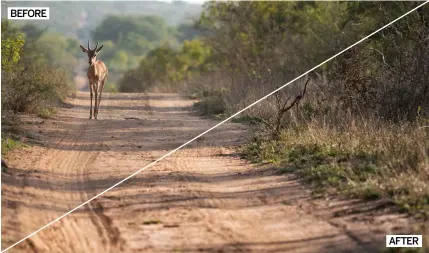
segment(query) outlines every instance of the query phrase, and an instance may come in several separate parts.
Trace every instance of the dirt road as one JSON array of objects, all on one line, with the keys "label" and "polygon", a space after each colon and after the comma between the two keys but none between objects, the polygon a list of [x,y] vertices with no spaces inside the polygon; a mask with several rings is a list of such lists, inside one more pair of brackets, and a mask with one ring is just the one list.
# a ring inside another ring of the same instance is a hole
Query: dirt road
[{"label": "dirt road", "polygon": [[[171,156],[10,250],[9,252],[231,252],[373,252],[384,245],[384,235],[405,227],[405,219],[386,213],[382,203],[316,199],[291,175],[279,174],[271,167],[256,167],[240,159],[230,147],[244,142],[249,134],[246,126],[234,123],[228,123]],[[89,120],[89,93],[78,92],[75,98],[69,98],[70,108],[60,108],[54,119],[45,120],[28,117],[24,119],[23,128],[29,132],[29,139],[37,144],[14,151],[8,157],[10,169],[2,175],[2,245],[3,249],[188,140],[214,125],[215,121],[198,118],[192,111],[192,101],[185,100],[174,94],[104,94],[100,109],[99,120]]]}]

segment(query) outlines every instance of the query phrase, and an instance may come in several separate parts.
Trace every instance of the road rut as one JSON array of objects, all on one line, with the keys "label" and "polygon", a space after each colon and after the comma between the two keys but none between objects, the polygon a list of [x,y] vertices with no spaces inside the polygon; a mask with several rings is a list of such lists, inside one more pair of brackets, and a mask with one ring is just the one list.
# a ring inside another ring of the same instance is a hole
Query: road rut
[{"label": "road rut", "polygon": [[[383,203],[368,203],[352,200],[315,200],[293,175],[279,174],[269,166],[254,166],[238,157],[233,147],[245,142],[250,133],[247,126],[235,123],[227,123],[181,150],[13,248],[9,252],[239,252],[376,252],[383,244],[384,235],[406,226],[406,221],[402,216],[384,213]],[[44,120],[24,116],[24,127],[39,144],[14,151],[8,155],[9,171],[2,174],[2,245],[3,249],[146,165],[214,125],[216,121],[199,118],[192,110],[192,101],[184,99],[176,94],[105,94],[101,103],[99,120],[89,120],[89,93],[78,92],[74,98],[69,98],[70,107],[61,108],[53,119]]]}]

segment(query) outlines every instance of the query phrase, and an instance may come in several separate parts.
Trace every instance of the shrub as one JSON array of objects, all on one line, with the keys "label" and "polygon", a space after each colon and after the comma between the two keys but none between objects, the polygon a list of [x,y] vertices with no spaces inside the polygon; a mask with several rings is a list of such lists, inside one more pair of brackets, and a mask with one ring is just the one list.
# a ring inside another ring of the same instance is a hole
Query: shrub
[{"label": "shrub", "polygon": [[23,146],[23,145],[20,141],[16,140],[13,139],[9,137],[4,137],[6,138],[2,138],[1,143],[1,152],[2,156],[6,155],[7,153],[16,148]]},{"label": "shrub", "polygon": [[201,101],[195,103],[194,106],[201,114],[205,116],[210,115],[217,115],[225,113],[227,108],[226,103],[223,96],[222,91],[214,91],[210,92],[206,91],[202,95]]},{"label": "shrub", "polygon": [[10,110],[15,113],[22,112],[31,112],[33,113],[45,106],[49,105],[64,97],[67,92],[68,88],[66,75],[62,72],[48,67],[40,67],[31,71],[25,69],[10,71],[2,75],[2,110]]},{"label": "shrub", "polygon": [[51,118],[55,113],[56,115],[56,111],[55,109],[50,107],[45,107],[47,108],[41,108],[38,112],[38,116],[45,119]]},{"label": "shrub", "polygon": [[117,93],[118,91],[118,89],[116,85],[112,83],[106,83],[106,84],[104,88],[105,91],[108,92],[113,93]]},{"label": "shrub", "polygon": [[[1,90],[2,100],[1,102],[3,115],[12,113],[25,112],[35,113],[45,107],[55,102],[59,99],[63,99],[69,88],[68,84],[70,77],[67,72],[55,67],[48,65],[50,58],[45,61],[37,61],[36,59],[46,58],[49,54],[55,51],[48,49],[37,51],[40,45],[33,41],[24,45],[23,35],[18,29],[11,26],[8,21],[2,21],[2,74],[1,79],[2,83]],[[40,43],[44,45],[50,43]],[[43,33],[36,32],[40,35]]]}]

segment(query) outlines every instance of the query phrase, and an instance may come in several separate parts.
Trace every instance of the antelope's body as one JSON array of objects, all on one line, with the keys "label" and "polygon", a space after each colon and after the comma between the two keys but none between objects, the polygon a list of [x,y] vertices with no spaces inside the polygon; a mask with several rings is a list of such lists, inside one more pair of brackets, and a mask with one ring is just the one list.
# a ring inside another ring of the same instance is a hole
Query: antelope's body
[{"label": "antelope's body", "polygon": [[87,53],[89,60],[89,65],[87,73],[89,83],[90,93],[90,99],[91,103],[90,108],[90,115],[89,119],[92,119],[92,102],[94,93],[95,93],[94,116],[95,119],[97,119],[99,106],[101,101],[101,97],[105,82],[108,74],[108,70],[105,64],[101,61],[96,59],[98,52],[102,49],[103,45],[98,49],[98,42],[94,50],[90,50],[89,40],[88,42],[88,48],[81,46],[82,50]]},{"label": "antelope's body", "polygon": [[90,82],[91,83],[96,83],[100,81],[105,80],[108,74],[108,70],[104,62],[98,60],[92,64],[88,67],[87,75]]}]

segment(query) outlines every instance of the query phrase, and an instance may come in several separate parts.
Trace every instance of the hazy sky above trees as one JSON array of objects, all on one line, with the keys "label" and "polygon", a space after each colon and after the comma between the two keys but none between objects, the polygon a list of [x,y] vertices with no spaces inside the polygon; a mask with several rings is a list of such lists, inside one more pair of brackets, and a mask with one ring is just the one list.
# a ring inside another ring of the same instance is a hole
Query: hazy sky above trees
[{"label": "hazy sky above trees", "polygon": [[[206,0],[183,0],[186,2],[198,4],[202,4],[208,1]],[[168,2],[172,2],[172,0],[164,0],[162,1]]]}]

